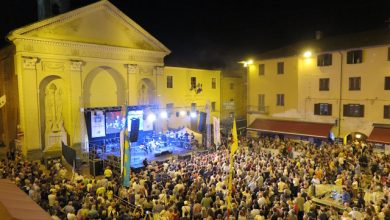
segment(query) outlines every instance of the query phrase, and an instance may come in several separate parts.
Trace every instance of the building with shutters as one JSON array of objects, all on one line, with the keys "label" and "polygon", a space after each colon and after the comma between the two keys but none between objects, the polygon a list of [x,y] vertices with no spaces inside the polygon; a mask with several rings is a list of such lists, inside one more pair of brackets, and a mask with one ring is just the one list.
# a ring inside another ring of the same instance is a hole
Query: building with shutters
[{"label": "building with shutters", "polygon": [[301,139],[322,140],[333,136],[346,139],[365,138],[375,143],[390,144],[390,29],[385,29],[377,30],[329,38],[322,38],[301,42],[279,49],[260,54],[252,65],[248,66],[248,130],[255,133],[274,134]]}]

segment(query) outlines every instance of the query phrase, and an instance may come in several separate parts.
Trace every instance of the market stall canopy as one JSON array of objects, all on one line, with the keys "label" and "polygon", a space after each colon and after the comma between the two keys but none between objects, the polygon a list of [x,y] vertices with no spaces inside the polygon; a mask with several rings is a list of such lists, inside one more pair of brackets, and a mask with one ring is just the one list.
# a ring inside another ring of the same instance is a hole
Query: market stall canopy
[{"label": "market stall canopy", "polygon": [[251,130],[264,132],[284,134],[303,136],[322,138],[328,138],[330,131],[334,124],[328,123],[305,122],[299,121],[276,120],[266,119],[255,119],[252,124],[251,123],[247,130]]},{"label": "market stall canopy", "polygon": [[386,125],[374,124],[374,127],[370,135],[367,140],[367,141],[375,143],[390,144],[390,125]]}]

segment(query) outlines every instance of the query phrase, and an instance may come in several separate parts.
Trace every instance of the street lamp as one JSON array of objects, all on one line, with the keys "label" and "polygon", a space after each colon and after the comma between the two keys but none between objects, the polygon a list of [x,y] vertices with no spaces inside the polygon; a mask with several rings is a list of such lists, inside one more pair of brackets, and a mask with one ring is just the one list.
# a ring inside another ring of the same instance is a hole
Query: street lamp
[{"label": "street lamp", "polygon": [[253,60],[251,58],[250,60],[244,61],[240,61],[239,63],[243,64],[244,67],[248,67],[248,66],[253,64]]},{"label": "street lamp", "polygon": [[305,51],[303,55],[305,58],[310,58],[312,56],[312,52],[309,50],[307,51]]},{"label": "street lamp", "polygon": [[243,67],[246,68],[245,87],[246,85],[246,105],[245,103],[246,109],[246,116],[247,124],[249,120],[248,120],[249,118],[247,113],[249,104],[250,104],[249,95],[249,81],[250,69],[250,65],[253,65],[254,63],[255,62],[251,59],[244,61],[240,61],[239,63],[243,64]]}]

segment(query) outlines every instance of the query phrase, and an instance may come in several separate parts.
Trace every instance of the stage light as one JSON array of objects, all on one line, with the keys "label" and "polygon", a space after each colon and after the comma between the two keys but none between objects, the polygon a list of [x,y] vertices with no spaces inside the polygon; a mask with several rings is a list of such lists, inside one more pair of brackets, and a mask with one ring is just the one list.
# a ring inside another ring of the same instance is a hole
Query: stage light
[{"label": "stage light", "polygon": [[362,135],[358,133],[354,136],[358,139],[359,139],[363,136]]},{"label": "stage light", "polygon": [[156,115],[152,113],[151,113],[147,116],[147,120],[151,121],[155,121],[156,119]]},{"label": "stage light", "polygon": [[165,119],[169,116],[168,115],[166,111],[162,111],[160,114],[160,117]]},{"label": "stage light", "polygon": [[191,118],[196,118],[197,116],[196,112],[191,112],[190,115]]},{"label": "stage light", "polygon": [[180,111],[180,116],[185,116],[186,114],[187,113],[183,110]]}]

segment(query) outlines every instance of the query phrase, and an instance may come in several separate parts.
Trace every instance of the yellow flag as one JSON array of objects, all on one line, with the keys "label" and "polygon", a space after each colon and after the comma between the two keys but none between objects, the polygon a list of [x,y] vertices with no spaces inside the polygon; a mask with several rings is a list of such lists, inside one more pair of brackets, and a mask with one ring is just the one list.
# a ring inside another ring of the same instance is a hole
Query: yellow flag
[{"label": "yellow flag", "polygon": [[233,140],[231,147],[231,155],[235,155],[233,154],[237,151],[238,147],[238,141],[237,134],[236,121],[234,117],[232,132],[232,142]]}]

